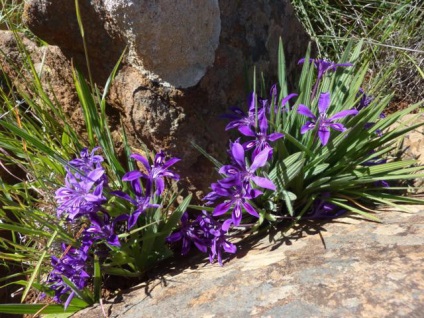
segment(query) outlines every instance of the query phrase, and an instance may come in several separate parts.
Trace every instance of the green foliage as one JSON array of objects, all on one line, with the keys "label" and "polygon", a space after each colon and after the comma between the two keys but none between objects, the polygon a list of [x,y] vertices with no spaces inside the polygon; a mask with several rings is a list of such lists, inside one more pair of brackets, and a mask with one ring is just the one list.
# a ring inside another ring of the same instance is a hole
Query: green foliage
[{"label": "green foliage", "polygon": [[371,80],[369,87],[375,87],[380,71],[384,69],[386,74],[391,74],[378,89],[395,92],[395,101],[411,103],[418,102],[424,98],[421,87],[424,85],[423,68],[424,43],[422,39],[424,28],[422,22],[424,15],[423,7],[418,0],[380,1],[359,0],[355,1],[329,0],[291,0],[297,14],[302,23],[317,44],[320,56],[335,60],[339,58],[342,51],[343,44],[352,39],[359,41],[363,39],[367,49],[365,58],[371,61],[369,76]]},{"label": "green foliage", "polygon": [[[348,130],[342,132],[332,131],[329,143],[325,146],[320,145],[316,129],[300,135],[300,127],[305,124],[306,118],[296,112],[300,104],[309,105],[312,113],[318,114],[318,96],[324,92],[330,92],[331,102],[329,113],[334,114],[340,111],[353,108],[359,101],[358,93],[369,65],[361,64],[363,51],[361,42],[355,47],[350,43],[338,63],[351,62],[355,67],[338,68],[336,72],[327,72],[320,84],[316,95],[311,99],[315,74],[313,63],[304,63],[298,86],[299,95],[291,110],[279,112],[276,117],[271,116],[270,126],[285,134],[285,138],[278,141],[274,148],[273,160],[265,174],[277,185],[277,192],[263,200],[273,200],[275,204],[267,205],[281,208],[273,211],[278,217],[293,216],[301,217],[318,198],[374,220],[376,219],[363,208],[380,204],[394,205],[405,202],[419,204],[424,203],[421,199],[405,198],[404,194],[409,187],[375,187],[378,181],[395,181],[424,178],[424,167],[417,165],[416,160],[405,160],[397,161],[393,154],[393,150],[405,134],[419,127],[422,123],[409,125],[401,122],[402,117],[414,111],[424,103],[415,104],[406,109],[394,113],[384,118],[379,117],[390,101],[390,97],[375,96],[370,105],[359,111],[358,115],[347,117],[341,121]],[[279,67],[281,91],[287,92],[287,84],[284,77],[284,66],[280,62]],[[378,159],[385,159],[381,162],[370,165],[366,163]],[[280,46],[280,61],[284,61],[282,46]],[[281,106],[282,94],[275,104]],[[394,129],[393,123],[401,123]],[[264,209],[262,213],[271,212]],[[262,201],[261,206],[267,206]],[[279,202],[286,202],[282,206]]]}]

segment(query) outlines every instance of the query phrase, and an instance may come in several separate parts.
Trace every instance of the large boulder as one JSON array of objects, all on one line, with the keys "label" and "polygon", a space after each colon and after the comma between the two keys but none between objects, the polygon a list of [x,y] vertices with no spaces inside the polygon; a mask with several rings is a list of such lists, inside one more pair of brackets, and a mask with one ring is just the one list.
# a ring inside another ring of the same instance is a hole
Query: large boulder
[{"label": "large boulder", "polygon": [[169,0],[150,1],[146,0],[104,0],[104,9],[110,14],[127,43],[129,47],[131,63],[153,79],[161,79],[176,87],[186,88],[196,85],[205,74],[208,67],[212,66],[215,58],[215,51],[218,47],[221,28],[220,14],[218,0],[190,1],[184,0],[175,5],[175,1]]},{"label": "large boulder", "polygon": [[[224,160],[228,137],[224,130],[225,122],[219,118],[228,107],[245,103],[254,65],[258,74],[264,73],[269,83],[276,82],[278,41],[282,38],[288,64],[289,79],[292,83],[298,71],[297,61],[304,55],[310,39],[295,16],[290,1],[253,1],[213,0],[203,1],[201,6],[195,1],[179,1],[175,4],[165,0],[151,2],[139,0],[123,1],[79,0],[91,68],[92,78],[98,85],[104,84],[115,63],[127,46],[128,50],[111,90],[108,111],[112,119],[110,123],[118,146],[120,142],[121,121],[127,129],[131,145],[136,149],[141,148],[140,141],[155,150],[163,149],[184,160],[179,164],[180,172],[192,191],[207,189],[215,173],[211,165],[189,143],[194,142],[219,159]],[[75,13],[74,0],[55,1],[51,0],[33,0],[26,2],[24,17],[27,24],[34,33],[52,46],[57,46],[61,49],[55,51],[59,60],[66,59],[87,74],[83,46]],[[58,100],[69,114],[74,114],[78,105],[62,100],[59,95]],[[69,72],[53,61],[49,71],[60,76]],[[63,65],[68,69],[69,62]]]}]

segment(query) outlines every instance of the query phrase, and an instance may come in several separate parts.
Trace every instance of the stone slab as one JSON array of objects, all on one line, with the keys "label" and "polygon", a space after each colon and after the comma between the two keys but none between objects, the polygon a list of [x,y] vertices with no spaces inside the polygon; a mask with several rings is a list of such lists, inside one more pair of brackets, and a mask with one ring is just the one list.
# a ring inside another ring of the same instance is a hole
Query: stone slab
[{"label": "stone slab", "polygon": [[[110,317],[202,317],[206,318],[221,317],[424,317],[424,206],[409,206],[409,212],[388,209],[375,211],[382,223],[370,222],[355,216],[340,218],[329,223],[304,223],[283,238],[279,233],[270,233],[262,238],[248,241],[240,246],[237,255],[222,267],[216,264],[210,265],[205,259],[193,258],[176,267],[166,268],[148,283],[144,283],[123,294],[119,302],[103,304],[104,309]],[[99,306],[78,313],[74,317],[102,317],[101,310]]]}]

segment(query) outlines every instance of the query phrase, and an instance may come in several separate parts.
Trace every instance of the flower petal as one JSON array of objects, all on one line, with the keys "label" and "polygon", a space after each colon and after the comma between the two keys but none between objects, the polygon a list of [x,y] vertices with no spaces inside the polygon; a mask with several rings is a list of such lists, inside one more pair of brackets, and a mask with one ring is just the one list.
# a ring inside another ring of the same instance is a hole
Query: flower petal
[{"label": "flower petal", "polygon": [[249,168],[249,172],[253,172],[256,171],[259,167],[263,167],[267,162],[269,155],[269,154],[272,150],[272,148],[268,147],[266,147],[256,155],[253,161],[253,162]]},{"label": "flower petal", "polygon": [[221,229],[222,227],[222,230],[226,232],[227,231],[228,231],[231,226],[232,223],[233,225],[233,219],[232,218],[225,220],[223,223]]},{"label": "flower petal", "polygon": [[232,214],[232,219],[235,226],[236,226],[240,225],[242,217],[242,210],[240,204],[236,204]]},{"label": "flower petal", "polygon": [[272,181],[267,178],[263,177],[255,176],[251,178],[252,180],[257,186],[271,190],[276,190],[276,187]]},{"label": "flower petal", "polygon": [[330,93],[326,92],[328,93],[321,93],[320,97],[319,98],[318,105],[319,113],[321,114],[325,114],[329,106],[331,101],[330,97]]},{"label": "flower petal", "polygon": [[340,123],[334,123],[330,124],[330,126],[331,128],[342,132],[346,130],[346,128]]},{"label": "flower petal", "polygon": [[236,142],[235,141],[232,145],[231,149],[231,153],[234,160],[237,162],[238,166],[243,167],[245,166],[245,152],[243,147],[240,143]]},{"label": "flower petal", "polygon": [[151,169],[151,167],[147,159],[144,157],[138,154],[132,154],[130,157],[142,163],[147,170],[150,171]]},{"label": "flower petal", "polygon": [[256,211],[248,202],[244,202],[244,204],[243,205],[246,211],[253,216],[258,217],[259,219],[259,215]]},{"label": "flower petal", "polygon": [[125,173],[123,177],[122,176],[122,181],[132,181],[138,179],[145,175],[142,172],[135,170],[133,171],[132,171]]},{"label": "flower petal", "polygon": [[238,129],[240,133],[246,136],[254,137],[256,136],[252,129],[250,127],[246,126],[240,126]]},{"label": "flower petal", "polygon": [[307,121],[301,128],[301,134],[305,134],[307,131],[312,130],[315,128],[315,123],[311,122],[312,121]]},{"label": "flower petal", "polygon": [[291,94],[290,94],[282,99],[281,104],[281,108],[285,108],[284,107],[288,102],[291,98],[298,96],[298,94],[293,93]]},{"label": "flower petal", "polygon": [[182,239],[183,237],[183,235],[181,231],[176,231],[178,232],[175,232],[169,235],[166,239],[167,242],[170,243],[174,243]]},{"label": "flower petal", "polygon": [[347,116],[354,115],[358,114],[358,111],[356,109],[352,109],[350,110],[344,110],[340,112],[337,113],[329,118],[330,122],[331,121],[342,118]]},{"label": "flower petal", "polygon": [[232,253],[232,254],[236,253],[237,249],[237,247],[233,244],[229,242],[225,241],[223,245],[223,249],[228,253]]},{"label": "flower petal", "polygon": [[230,208],[232,204],[231,200],[230,202],[225,202],[220,204],[216,206],[213,212],[213,216],[218,216],[226,213]]},{"label": "flower petal", "polygon": [[140,217],[141,212],[139,211],[140,212],[135,212],[131,214],[128,220],[128,228],[127,226],[128,230],[129,230],[136,225],[139,215]]},{"label": "flower petal", "polygon": [[193,242],[195,245],[201,252],[206,253],[207,251],[207,247],[204,243],[200,242],[196,241],[198,240],[193,240]]},{"label": "flower petal", "polygon": [[172,158],[167,161],[167,162],[163,164],[162,168],[165,170],[169,169],[168,168],[181,160],[180,158]]},{"label": "flower petal", "polygon": [[270,133],[272,134],[268,135],[268,140],[270,141],[274,141],[279,139],[285,136],[283,135],[285,134],[276,132],[274,133]]},{"label": "flower petal", "polygon": [[265,111],[263,111],[259,114],[258,115],[259,123],[259,127],[260,131],[264,134],[266,134],[268,129],[268,119],[266,117]]},{"label": "flower petal", "polygon": [[321,127],[318,132],[318,135],[320,139],[323,146],[325,146],[328,142],[330,136],[330,132],[328,128],[324,127]]},{"label": "flower petal", "polygon": [[107,243],[110,245],[114,246],[119,247],[121,246],[118,236],[115,234],[111,235],[107,240]]},{"label": "flower petal", "polygon": [[156,195],[158,195],[158,196],[162,194],[165,188],[165,186],[164,179],[162,178],[157,178],[155,181],[156,191]]},{"label": "flower petal", "polygon": [[316,117],[311,111],[308,107],[302,104],[300,104],[297,110],[297,114],[298,113],[302,115],[306,116],[310,118],[316,119]]}]

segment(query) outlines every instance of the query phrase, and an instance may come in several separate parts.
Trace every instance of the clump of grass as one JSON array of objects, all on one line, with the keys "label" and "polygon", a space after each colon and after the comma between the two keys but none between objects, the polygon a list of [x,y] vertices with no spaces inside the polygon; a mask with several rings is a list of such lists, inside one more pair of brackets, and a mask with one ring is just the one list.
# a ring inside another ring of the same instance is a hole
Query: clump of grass
[{"label": "clump of grass", "polygon": [[301,21],[308,32],[316,42],[321,56],[336,61],[340,56],[342,44],[350,39],[363,40],[368,50],[364,58],[370,59],[370,71],[369,76],[371,80],[382,70],[391,70],[392,74],[385,83],[384,90],[395,92],[394,101],[410,104],[423,100],[424,94],[422,88],[424,84],[424,42],[422,38],[424,31],[424,25],[422,21],[424,17],[424,10],[419,1],[402,0],[398,1],[375,1],[361,0],[355,1],[349,0],[345,1],[339,0],[291,0]]},{"label": "clump of grass", "polygon": [[23,32],[27,29],[24,25],[22,21],[22,14],[23,10],[24,2],[23,0],[0,0],[0,29],[7,30],[14,30]]}]

